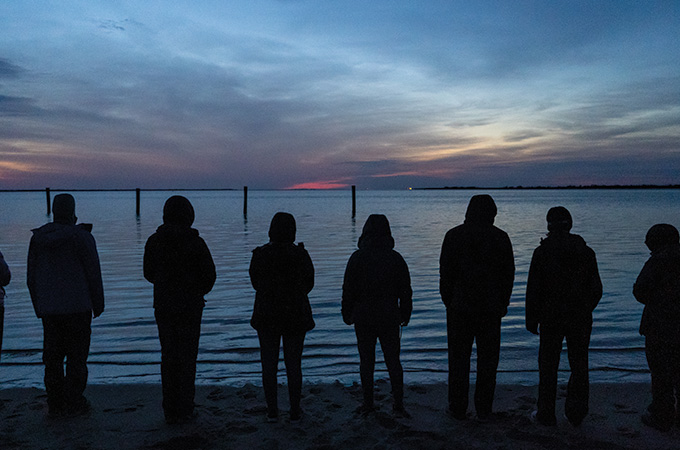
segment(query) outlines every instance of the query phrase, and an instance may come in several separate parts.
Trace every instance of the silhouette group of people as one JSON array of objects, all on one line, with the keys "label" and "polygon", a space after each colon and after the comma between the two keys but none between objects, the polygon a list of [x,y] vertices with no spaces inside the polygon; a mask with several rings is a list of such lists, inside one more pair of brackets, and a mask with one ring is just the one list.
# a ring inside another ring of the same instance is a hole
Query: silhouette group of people
[{"label": "silhouette group of people", "polygon": [[[514,282],[515,269],[512,245],[507,233],[493,225],[498,210],[491,195],[474,195],[469,202],[463,223],[446,232],[440,254],[440,294],[446,309],[449,372],[448,414],[456,420],[467,420],[471,353],[474,341],[477,347],[477,376],[473,402],[478,421],[491,420],[501,339],[501,319],[506,316]],[[42,320],[44,335],[43,359],[49,416],[85,414],[90,407],[84,396],[92,320],[105,310],[100,264],[90,224],[76,224],[75,199],[66,193],[54,197],[52,222],[33,230],[28,257],[27,284],[37,317]],[[539,336],[539,396],[532,420],[548,427],[556,424],[555,410],[558,366],[563,343],[566,339],[570,370],[564,416],[577,427],[588,414],[589,381],[588,352],[594,310],[603,294],[595,253],[580,236],[571,233],[572,217],[566,207],[551,207],[546,216],[548,233],[533,253],[526,288],[526,330]],[[210,251],[193,226],[195,211],[187,198],[172,195],[163,206],[163,223],[148,239],[144,251],[144,276],[153,286],[153,304],[161,348],[162,405],[167,423],[183,423],[194,418],[195,375],[204,300],[216,281],[216,270]],[[374,412],[374,375],[377,341],[381,345],[392,388],[393,412],[398,417],[410,417],[404,406],[404,385],[400,354],[400,328],[409,324],[413,306],[409,269],[402,255],[394,250],[395,243],[387,217],[375,213],[367,218],[356,249],[347,262],[342,288],[341,316],[345,324],[355,326],[363,397],[360,414]],[[253,250],[249,273],[256,293],[251,322],[258,335],[268,422],[278,421],[277,376],[280,346],[282,341],[290,401],[289,421],[301,420],[302,357],[305,335],[316,326],[308,296],[314,285],[314,264],[302,243],[295,244],[296,222],[291,214],[279,212],[271,219],[269,242]],[[649,230],[645,241],[651,253],[633,288],[634,297],[645,305],[640,327],[652,380],[652,401],[642,417],[643,423],[663,431],[680,421],[677,405],[680,400],[680,238],[674,226],[660,223]],[[0,253],[0,287],[10,283],[10,271]],[[0,289],[0,351],[1,347],[4,289]]]}]

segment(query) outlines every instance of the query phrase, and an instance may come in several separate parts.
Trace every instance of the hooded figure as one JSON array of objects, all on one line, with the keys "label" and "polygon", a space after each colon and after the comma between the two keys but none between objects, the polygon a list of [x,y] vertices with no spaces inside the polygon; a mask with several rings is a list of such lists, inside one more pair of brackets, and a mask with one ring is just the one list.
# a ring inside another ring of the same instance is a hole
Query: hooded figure
[{"label": "hooded figure", "polygon": [[477,353],[477,376],[474,400],[477,417],[485,421],[491,414],[496,382],[496,373],[499,360],[501,318],[506,315],[512,291],[515,270],[512,246],[508,234],[493,225],[497,210],[494,200],[488,195],[476,195],[471,198],[465,216],[465,222],[447,232],[442,246],[440,260],[440,293],[447,310],[447,328],[449,367],[449,414],[459,420],[467,419],[470,361],[473,343],[476,339]]},{"label": "hooded figure", "polygon": [[526,295],[526,329],[534,334],[540,334],[539,361],[539,388],[538,409],[532,416],[543,425],[556,425],[555,406],[558,367],[563,341],[566,337],[571,372],[564,414],[573,426],[578,426],[588,413],[589,380],[588,371],[588,349],[592,325],[592,313],[602,295],[602,287],[595,254],[586,244],[582,237],[571,233],[572,217],[567,209],[561,206],[552,208],[547,213],[548,234],[534,251],[528,275]]},{"label": "hooded figure", "polygon": [[680,416],[677,410],[676,401],[680,401],[680,239],[678,231],[674,226],[667,224],[658,224],[651,227],[646,236],[645,242],[652,254],[645,264],[634,285],[633,292],[636,299],[644,305],[639,334],[645,335],[645,348],[652,381],[652,402],[642,417],[642,421],[648,425],[663,431],[667,431]]},{"label": "hooded figure", "polygon": [[[27,284],[36,315],[43,321],[44,339],[45,386],[48,398],[49,416],[59,416],[66,414],[76,415],[89,411],[89,404],[83,395],[86,385],[88,373],[86,361],[89,353],[92,317],[97,317],[104,311],[104,294],[99,259],[94,238],[89,231],[92,226],[76,225],[75,200],[70,194],[58,194],[53,201],[53,222],[34,229],[29,247],[27,269]],[[68,366],[64,375],[64,359]]]},{"label": "hooded figure", "polygon": [[393,249],[395,245],[387,218],[383,215],[374,214],[368,217],[358,242],[359,249],[354,252],[348,262],[344,276],[342,302],[342,314],[344,322],[349,325],[354,324],[360,358],[360,368],[363,396],[362,412],[367,413],[374,410],[374,379],[375,351],[377,340],[380,342],[389,374],[394,402],[394,412],[399,416],[407,416],[403,403],[403,371],[400,361],[400,326],[406,326],[409,322],[412,310],[412,292],[408,267],[402,256]]},{"label": "hooded figure", "polygon": [[294,217],[289,213],[279,212],[273,216],[269,231],[270,242],[254,249],[249,270],[252,285],[256,292],[251,325],[257,331],[260,344],[263,386],[266,399],[268,420],[274,422],[278,420],[277,377],[280,344],[283,339],[284,357],[288,382],[290,406],[290,420],[295,422],[301,419],[302,412],[300,406],[302,380],[301,361],[305,334],[315,327],[308,295],[314,285],[314,268],[310,257],[302,242],[295,246],[296,226]]},{"label": "hooded figure", "polygon": [[181,196],[172,196],[166,202],[163,209],[163,223],[148,239],[145,246],[143,268],[145,278],[153,284],[153,303],[161,347],[161,370],[163,390],[163,408],[167,423],[185,422],[193,418],[194,406],[196,363],[202,314],[205,301],[204,296],[211,291],[216,279],[215,267],[210,251],[197,230],[190,228],[194,220],[194,210],[189,200]]}]

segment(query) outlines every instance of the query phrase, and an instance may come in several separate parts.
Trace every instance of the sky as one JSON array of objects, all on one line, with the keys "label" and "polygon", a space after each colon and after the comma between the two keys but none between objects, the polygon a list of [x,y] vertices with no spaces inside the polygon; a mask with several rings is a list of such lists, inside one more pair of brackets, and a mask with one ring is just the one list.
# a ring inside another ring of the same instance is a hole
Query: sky
[{"label": "sky", "polygon": [[8,0],[0,2],[0,189],[177,188],[319,188],[398,189],[444,186],[545,186],[605,184],[680,184],[680,1],[597,1],[277,0],[126,1]]}]

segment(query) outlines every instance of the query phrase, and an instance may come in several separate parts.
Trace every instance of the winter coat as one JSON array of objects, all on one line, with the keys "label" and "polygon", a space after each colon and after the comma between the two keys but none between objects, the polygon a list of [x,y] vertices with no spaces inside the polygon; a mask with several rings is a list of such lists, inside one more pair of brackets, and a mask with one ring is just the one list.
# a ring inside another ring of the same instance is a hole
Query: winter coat
[{"label": "winter coat", "polygon": [[493,225],[493,217],[477,218],[473,217],[466,218],[466,222],[448,231],[443,242],[440,258],[440,293],[447,310],[460,314],[498,318],[502,317],[506,314],[512,292],[515,271],[513,250],[508,234]]},{"label": "winter coat", "polygon": [[60,315],[87,312],[93,312],[96,317],[104,310],[104,296],[100,264],[95,241],[87,226],[56,223],[52,222],[34,230],[29,247],[27,269],[27,284],[36,315],[40,318],[50,315]]},{"label": "winter coat", "polygon": [[358,244],[359,249],[352,254],[347,264],[344,276],[341,310],[344,322],[348,324],[359,324],[377,327],[404,324],[409,322],[412,311],[412,291],[408,266],[401,255],[393,249],[394,243],[386,217],[379,215],[371,215],[367,221]]},{"label": "winter coat", "polygon": [[164,223],[148,239],[145,246],[143,267],[144,277],[153,284],[153,306],[158,311],[176,313],[203,308],[205,303],[204,296],[212,290],[216,279],[216,272],[214,263],[209,249],[197,230],[192,228],[188,224],[170,223]]},{"label": "winter coat", "polygon": [[311,258],[302,243],[295,245],[290,238],[290,242],[287,240],[272,242],[254,249],[249,269],[251,283],[256,292],[255,301],[250,325],[256,330],[285,334],[294,334],[305,333],[315,327],[308,295],[314,285],[314,269]]},{"label": "winter coat", "polygon": [[669,342],[680,343],[680,245],[676,244],[652,252],[651,256],[645,264],[634,285],[633,292],[636,299],[645,305],[640,326],[640,334],[647,336],[653,336]]},{"label": "winter coat", "polygon": [[602,287],[594,251],[588,247],[582,237],[565,231],[549,233],[547,238],[541,240],[540,244],[534,251],[527,280],[526,301],[526,328],[534,332],[538,325],[586,324],[592,322],[592,312],[600,301],[602,294]]}]

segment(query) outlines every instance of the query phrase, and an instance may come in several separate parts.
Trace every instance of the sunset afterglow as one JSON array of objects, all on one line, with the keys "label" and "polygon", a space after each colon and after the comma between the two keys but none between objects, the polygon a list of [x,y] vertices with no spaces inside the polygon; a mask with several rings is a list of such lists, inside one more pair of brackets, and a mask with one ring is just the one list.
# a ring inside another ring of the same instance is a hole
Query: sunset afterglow
[{"label": "sunset afterglow", "polygon": [[674,0],[642,2],[446,1],[423,2],[403,1],[260,1],[255,9],[250,2],[124,2],[45,1],[0,3],[0,189],[54,187],[67,188],[215,188],[249,186],[254,188],[333,189],[355,185],[370,189],[405,189],[409,187],[592,184],[680,184],[680,2]]}]

